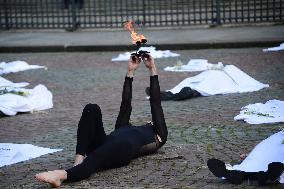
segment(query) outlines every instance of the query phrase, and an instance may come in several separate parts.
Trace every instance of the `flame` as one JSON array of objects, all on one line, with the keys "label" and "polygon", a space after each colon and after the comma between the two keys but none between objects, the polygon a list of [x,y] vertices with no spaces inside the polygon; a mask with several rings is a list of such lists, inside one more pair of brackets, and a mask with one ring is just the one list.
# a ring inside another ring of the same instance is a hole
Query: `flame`
[{"label": "flame", "polygon": [[131,36],[133,44],[134,44],[138,41],[140,42],[144,39],[145,39],[147,38],[143,35],[139,35],[136,33],[134,28],[133,25],[134,22],[132,21],[128,21],[124,24],[124,28],[130,31],[131,32]]}]

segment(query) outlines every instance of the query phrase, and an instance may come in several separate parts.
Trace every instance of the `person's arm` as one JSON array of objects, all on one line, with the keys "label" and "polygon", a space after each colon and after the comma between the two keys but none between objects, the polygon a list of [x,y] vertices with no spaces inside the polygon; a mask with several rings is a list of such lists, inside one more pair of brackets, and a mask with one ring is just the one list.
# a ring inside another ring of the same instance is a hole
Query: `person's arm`
[{"label": "person's arm", "polygon": [[130,56],[130,59],[128,63],[128,68],[124,83],[123,87],[122,98],[120,109],[116,122],[115,127],[115,129],[117,129],[122,126],[127,125],[129,125],[129,122],[132,109],[131,103],[132,97],[132,85],[134,73],[135,70],[139,67],[140,61],[139,59],[135,59],[135,61],[134,62]]},{"label": "person's arm", "polygon": [[143,59],[146,67],[149,69],[150,75],[150,101],[152,118],[154,129],[158,136],[159,141],[163,144],[165,144],[167,140],[168,131],[167,128],[163,112],[162,105],[161,107],[160,88],[159,83],[157,70],[154,61],[154,59],[149,55]]}]

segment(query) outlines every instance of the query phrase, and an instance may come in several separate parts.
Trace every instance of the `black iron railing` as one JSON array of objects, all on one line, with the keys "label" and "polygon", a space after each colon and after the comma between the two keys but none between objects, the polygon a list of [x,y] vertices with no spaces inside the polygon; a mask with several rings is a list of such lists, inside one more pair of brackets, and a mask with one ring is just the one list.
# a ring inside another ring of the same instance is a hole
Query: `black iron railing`
[{"label": "black iron railing", "polygon": [[123,27],[123,23],[128,20],[135,20],[136,23],[141,24],[147,27],[174,26],[185,26],[206,24],[207,25],[216,24],[239,23],[264,22],[279,22],[283,21],[283,0],[0,0],[0,29],[24,29],[29,28],[33,29],[52,28],[62,28],[74,30],[78,28],[119,28]]}]

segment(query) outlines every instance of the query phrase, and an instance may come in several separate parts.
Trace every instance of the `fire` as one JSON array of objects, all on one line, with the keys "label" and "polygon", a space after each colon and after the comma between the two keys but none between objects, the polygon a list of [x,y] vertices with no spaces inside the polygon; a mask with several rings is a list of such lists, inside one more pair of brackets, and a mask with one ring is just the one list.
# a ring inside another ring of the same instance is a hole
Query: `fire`
[{"label": "fire", "polygon": [[141,41],[146,40],[146,37],[143,35],[138,35],[135,31],[134,27],[133,26],[133,21],[128,21],[124,24],[124,28],[130,31],[131,33],[132,40],[133,44],[134,44],[139,41],[139,42],[143,42]]}]

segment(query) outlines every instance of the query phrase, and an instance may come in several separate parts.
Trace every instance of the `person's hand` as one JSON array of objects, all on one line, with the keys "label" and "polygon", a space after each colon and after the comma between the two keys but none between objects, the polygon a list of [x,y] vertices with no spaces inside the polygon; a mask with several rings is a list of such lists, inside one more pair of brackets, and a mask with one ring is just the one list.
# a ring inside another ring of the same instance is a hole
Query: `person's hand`
[{"label": "person's hand", "polygon": [[154,65],[155,67],[154,63],[154,60],[152,56],[149,54],[145,54],[142,58],[143,61],[145,65],[148,69],[151,69]]},{"label": "person's hand", "polygon": [[135,56],[131,56],[128,63],[128,67],[127,76],[129,77],[133,77],[134,73],[135,70],[139,67],[141,60]]},{"label": "person's hand", "polygon": [[152,75],[157,75],[157,71],[154,61],[153,57],[149,54],[145,54],[142,58],[143,61],[145,65],[149,70],[151,75],[154,76]]}]

